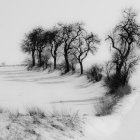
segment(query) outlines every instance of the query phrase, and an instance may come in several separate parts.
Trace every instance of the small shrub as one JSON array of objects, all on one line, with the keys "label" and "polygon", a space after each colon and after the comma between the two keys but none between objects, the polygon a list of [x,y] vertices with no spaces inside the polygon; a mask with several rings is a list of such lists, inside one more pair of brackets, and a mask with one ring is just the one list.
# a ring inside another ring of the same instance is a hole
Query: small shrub
[{"label": "small shrub", "polygon": [[27,111],[28,113],[31,117],[36,116],[42,119],[43,118],[47,117],[46,116],[45,112],[43,111],[39,108],[34,107],[32,108],[27,108]]},{"label": "small shrub", "polygon": [[104,78],[104,85],[107,89],[107,91],[108,93],[115,92],[116,88],[118,88],[119,85],[121,81],[119,81],[118,77],[114,74],[111,75]]},{"label": "small shrub", "polygon": [[[117,94],[118,94],[117,90],[120,88],[124,89],[125,87],[130,88],[131,88],[128,84],[128,79],[126,79],[126,75],[124,74],[123,76],[123,74],[120,76],[119,76],[116,74],[112,74],[112,75],[105,77],[104,81],[104,85],[107,89],[107,94],[109,94],[113,95],[118,96]],[[122,92],[119,92],[119,96],[120,94]]]},{"label": "small shrub", "polygon": [[29,115],[32,117],[33,121],[32,123],[35,124],[40,125],[41,123],[40,119],[42,119],[46,118],[46,114],[43,112],[45,111],[43,111],[39,108],[34,108],[36,107],[32,108],[28,108],[27,110]]},{"label": "small shrub", "polygon": [[101,80],[102,78],[102,74],[103,68],[102,67],[97,65],[93,65],[90,69],[88,69],[86,73],[87,77],[90,81],[97,82]]},{"label": "small shrub", "polygon": [[116,91],[115,92],[114,96],[120,97],[119,98],[124,96],[130,94],[132,90],[131,86],[128,84],[126,84],[123,86],[118,87]]},{"label": "small shrub", "polygon": [[95,106],[96,112],[96,116],[104,116],[109,115],[114,111],[117,104],[122,97],[131,93],[132,90],[130,85],[128,84],[126,84],[126,85],[118,87],[113,93],[107,92],[107,95],[104,97],[100,98],[96,105]]},{"label": "small shrub", "polygon": [[115,109],[115,107],[117,104],[119,100],[119,98],[111,96],[107,96],[99,98],[96,104],[95,103],[95,108],[96,114],[94,115],[99,116],[104,116],[112,114],[112,113]]},{"label": "small shrub", "polygon": [[73,130],[79,130],[80,128],[81,123],[81,119],[78,112],[73,112],[73,113],[66,111],[59,112],[55,110],[51,113],[50,112],[51,116],[49,117],[54,118],[59,122],[63,124],[64,126]]}]

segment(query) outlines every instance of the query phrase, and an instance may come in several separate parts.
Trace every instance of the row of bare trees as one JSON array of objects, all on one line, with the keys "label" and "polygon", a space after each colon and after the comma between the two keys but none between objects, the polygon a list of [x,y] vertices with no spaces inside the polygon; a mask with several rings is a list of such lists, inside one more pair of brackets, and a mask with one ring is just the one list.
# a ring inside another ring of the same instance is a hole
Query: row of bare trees
[{"label": "row of bare trees", "polygon": [[94,53],[96,50],[96,45],[100,43],[100,41],[98,37],[93,33],[88,33],[85,29],[83,24],[81,23],[75,23],[71,24],[59,24],[51,29],[47,30],[42,28],[43,27],[38,27],[30,31],[29,33],[25,34],[25,36],[22,42],[21,46],[23,51],[31,56],[32,61],[32,65],[30,66],[35,67],[33,66],[37,65],[41,67],[45,65],[47,67],[48,60],[53,57],[53,68],[56,69],[57,67],[57,62],[58,58],[63,57],[64,58],[65,66],[65,73],[69,72],[71,67],[74,68],[77,63],[79,63],[81,74],[83,74],[83,61],[87,56],[89,52]]},{"label": "row of bare trees", "polygon": [[[30,55],[32,59],[32,68],[36,65],[40,67],[45,65],[47,69],[48,60],[53,57],[53,69],[57,68],[59,62],[59,58],[63,58],[64,62],[64,72],[66,73],[74,69],[76,64],[79,64],[81,74],[84,74],[83,63],[89,52],[92,54],[97,51],[97,47],[100,42],[100,40],[96,34],[92,33],[88,33],[85,29],[82,23],[65,24],[61,23],[63,24],[59,24],[51,29],[47,30],[40,27],[34,29],[30,32],[26,34],[21,46],[22,46],[22,50]],[[139,59],[138,55],[136,53],[137,49],[140,45],[140,25],[137,23],[136,18],[137,14],[133,9],[129,8],[124,10],[122,14],[122,18],[120,22],[113,29],[111,33],[107,36],[106,40],[110,42],[112,58],[106,65],[106,69],[105,70],[108,78],[110,80],[112,73],[114,77],[112,78],[115,82],[116,89],[119,85],[127,83],[129,78],[135,67]]]}]

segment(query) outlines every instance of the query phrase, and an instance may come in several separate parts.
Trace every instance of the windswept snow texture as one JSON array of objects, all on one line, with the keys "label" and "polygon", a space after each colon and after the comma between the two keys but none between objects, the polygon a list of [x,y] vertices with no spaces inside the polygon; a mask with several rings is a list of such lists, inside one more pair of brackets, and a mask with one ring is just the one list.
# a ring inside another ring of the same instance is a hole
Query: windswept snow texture
[{"label": "windswept snow texture", "polygon": [[66,75],[60,76],[59,72],[48,73],[47,71],[39,71],[41,72],[33,71],[26,71],[24,67],[1,67],[0,70],[0,105],[5,107],[12,108],[16,108],[22,110],[27,107],[30,107],[35,106],[40,107],[44,109],[49,109],[50,107],[56,109],[72,109],[79,110],[84,113],[89,114],[93,109],[93,103],[96,97],[102,96],[104,90],[101,84],[99,83],[94,84],[96,85],[90,84],[92,83],[89,84],[85,77],[81,77],[78,75]]},{"label": "windswept snow texture", "polygon": [[[130,83],[134,89],[132,94],[127,96],[119,103],[118,108],[114,114],[108,116],[102,117],[98,117],[94,116],[94,103],[96,103],[98,97],[103,96],[105,90],[100,82],[94,84],[87,81],[86,77],[82,76],[80,77],[77,75],[66,75],[60,76],[60,73],[58,71],[51,73],[46,72],[48,71],[26,71],[24,67],[0,67],[0,106],[12,110],[18,109],[20,112],[24,112],[26,108],[31,107],[39,107],[45,110],[57,110],[64,111],[62,110],[78,111],[86,117],[84,132],[84,136],[79,138],[78,137],[68,138],[69,139],[92,140],[139,140],[140,136],[140,104],[139,100],[140,100],[139,94],[140,90],[140,68],[138,68],[136,72],[131,79]],[[54,137],[50,137],[49,133],[46,133],[45,130],[42,130],[46,137],[46,139],[55,140],[53,139],[59,139],[64,140],[61,136],[58,138],[59,132],[51,134]],[[1,126],[4,126],[2,122],[2,117],[5,121],[7,117],[2,116],[0,118]]]}]

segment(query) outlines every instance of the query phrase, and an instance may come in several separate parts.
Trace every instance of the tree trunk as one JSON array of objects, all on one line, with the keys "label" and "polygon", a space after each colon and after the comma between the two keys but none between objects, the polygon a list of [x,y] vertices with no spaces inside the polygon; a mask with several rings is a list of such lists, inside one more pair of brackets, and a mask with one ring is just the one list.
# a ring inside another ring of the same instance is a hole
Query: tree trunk
[{"label": "tree trunk", "polygon": [[41,51],[39,51],[39,56],[38,60],[39,58],[38,63],[39,67],[43,66],[42,65],[42,58],[41,60],[42,54],[41,56]]},{"label": "tree trunk", "polygon": [[35,52],[36,51],[32,51],[32,67],[35,66],[35,54],[34,56]]},{"label": "tree trunk", "polygon": [[82,62],[79,62],[81,71],[81,76],[83,73],[83,66]]},{"label": "tree trunk", "polygon": [[116,75],[120,75],[121,74],[121,70],[120,67],[116,66]]},{"label": "tree trunk", "polygon": [[64,56],[66,65],[65,72],[65,73],[69,72],[70,68],[69,67],[69,63],[67,50],[63,51],[65,52]]},{"label": "tree trunk", "polygon": [[56,68],[56,56],[54,56],[54,71]]},{"label": "tree trunk", "polygon": [[121,76],[121,73],[122,67],[124,63],[124,61],[120,61],[122,62],[116,66],[116,74],[119,76]]},{"label": "tree trunk", "polygon": [[54,71],[56,68],[57,63],[56,65],[57,54],[57,51],[55,49],[54,54]]}]

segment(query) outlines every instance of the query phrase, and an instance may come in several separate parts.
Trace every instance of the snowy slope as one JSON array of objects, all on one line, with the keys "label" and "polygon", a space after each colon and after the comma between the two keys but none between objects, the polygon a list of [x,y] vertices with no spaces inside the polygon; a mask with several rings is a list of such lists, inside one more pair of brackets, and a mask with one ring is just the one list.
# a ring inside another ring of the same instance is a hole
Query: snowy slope
[{"label": "snowy slope", "polygon": [[[59,72],[47,73],[47,71],[39,72],[33,72],[24,70],[24,67],[6,67],[4,68],[0,68],[0,85],[1,85],[0,89],[1,93],[0,94],[0,105],[8,107],[20,108],[21,110],[23,107],[30,106],[39,106],[49,108],[49,106],[54,107],[54,108],[60,106],[60,109],[63,105],[66,108],[70,108],[74,105],[75,105],[74,109],[81,109],[83,110],[85,106],[86,108],[84,113],[88,113],[92,111],[87,109],[92,109],[91,105],[94,98],[95,97],[101,96],[103,92],[103,87],[98,83],[94,85],[88,83],[85,77],[80,77],[77,75],[68,76],[70,75],[63,76],[59,76]],[[86,107],[87,106],[91,107],[90,108]]]},{"label": "snowy slope", "polygon": [[[96,98],[102,96],[105,91],[100,82],[95,84],[89,83],[84,76],[80,77],[77,75],[72,75],[58,76],[61,74],[58,72],[49,73],[46,71],[41,72],[33,71],[27,71],[22,67],[0,67],[0,106],[8,108],[12,110],[17,109],[21,112],[25,110],[25,108],[35,106],[42,108],[45,110],[50,110],[54,109],[61,110],[78,110],[82,114],[86,114],[87,118],[85,126],[85,137],[79,139],[86,140],[139,140],[140,136],[139,132],[140,130],[140,113],[139,109],[140,105],[139,99],[140,100],[139,94],[140,90],[140,83],[139,81],[140,69],[139,66],[136,72],[131,79],[131,84],[135,90],[133,90],[133,94],[126,97],[121,101],[119,106],[117,112],[109,116],[103,117],[94,117],[94,109],[93,105],[96,101]],[[46,136],[47,138],[49,134],[47,132]]]},{"label": "snowy slope", "polygon": [[132,93],[134,93],[123,98],[121,102],[119,103],[118,108],[115,113],[109,116],[97,118],[98,117],[93,117],[91,116],[88,118],[86,131],[86,135],[88,139],[89,140],[97,139],[98,140],[139,140],[140,138],[140,95],[139,97],[140,91],[140,64],[138,67],[137,65],[136,71],[132,76],[130,80],[130,84],[131,84],[133,88]]},{"label": "snowy slope", "polygon": [[138,67],[137,65],[136,71],[133,75],[130,81],[131,84],[134,88],[133,93],[134,94],[130,95],[124,99],[123,100],[125,101],[122,101],[122,110],[120,110],[120,114],[122,114],[120,127],[118,128],[117,132],[113,134],[111,138],[108,140],[139,140],[140,138],[140,64]]}]

